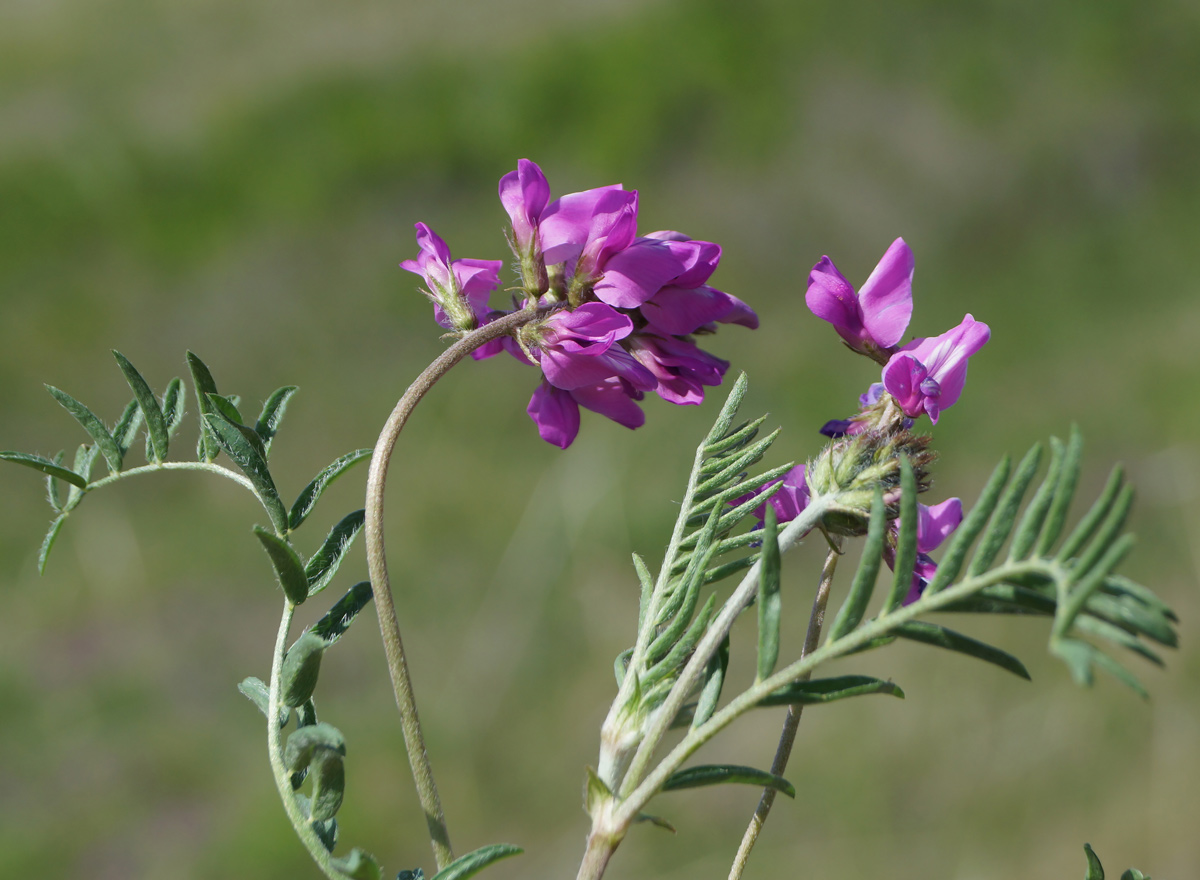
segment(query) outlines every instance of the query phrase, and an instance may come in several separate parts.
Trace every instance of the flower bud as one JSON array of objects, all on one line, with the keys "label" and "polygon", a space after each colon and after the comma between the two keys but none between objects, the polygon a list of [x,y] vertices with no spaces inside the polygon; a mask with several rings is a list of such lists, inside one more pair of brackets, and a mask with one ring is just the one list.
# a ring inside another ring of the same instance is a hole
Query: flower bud
[{"label": "flower bud", "polygon": [[288,650],[283,661],[281,676],[281,702],[283,706],[296,707],[303,705],[312,695],[318,680],[322,656],[329,643],[311,631],[305,631]]},{"label": "flower bud", "polygon": [[858,536],[866,533],[870,515],[871,503],[877,486],[882,490],[889,520],[897,515],[900,490],[900,455],[906,455],[911,462],[920,492],[928,488],[927,467],[937,455],[927,448],[930,438],[902,430],[893,434],[870,431],[843,437],[829,444],[821,454],[807,465],[807,481],[812,498],[833,495],[835,499],[822,519],[823,527],[836,534]]}]

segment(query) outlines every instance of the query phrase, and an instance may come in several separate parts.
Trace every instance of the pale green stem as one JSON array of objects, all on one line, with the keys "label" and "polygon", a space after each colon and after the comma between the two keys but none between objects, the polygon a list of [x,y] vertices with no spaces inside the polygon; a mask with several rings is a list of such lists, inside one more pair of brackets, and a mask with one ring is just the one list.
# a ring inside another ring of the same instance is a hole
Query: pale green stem
[{"label": "pale green stem", "polygon": [[267,720],[269,760],[275,782],[285,810],[297,835],[308,850],[313,859],[330,880],[345,880],[346,875],[336,869],[332,864],[332,857],[312,827],[310,821],[297,799],[291,784],[291,774],[283,760],[281,727],[279,723],[281,673],[287,638],[295,608],[290,602],[286,600],[275,645],[270,680]]},{"label": "pale green stem", "polygon": [[525,309],[502,317],[466,335],[430,364],[408,388],[397,404],[382,430],[372,455],[366,493],[365,537],[369,574],[384,647],[397,705],[400,712],[404,739],[419,799],[424,812],[438,870],[443,868],[454,859],[445,819],[420,725],[386,564],[383,527],[384,493],[389,462],[399,435],[416,405],[441,377],[464,357],[487,342],[509,334],[515,329],[546,313],[535,309]]},{"label": "pale green stem", "polygon": [[983,575],[967,579],[953,586],[866,623],[835,642],[827,642],[814,652],[753,685],[712,716],[706,723],[694,729],[623,799],[611,819],[611,828],[627,828],[669,777],[700,747],[741,715],[754,708],[773,691],[799,680],[822,664],[860,648],[877,638],[888,635],[896,626],[966,598],[988,586],[1032,575],[1048,576],[1058,580],[1062,573],[1055,563],[1037,559],[1006,564]]},{"label": "pale green stem", "polygon": [[[840,549],[834,546],[827,556],[813,604],[805,640],[801,654],[802,658],[810,654],[816,649],[823,626],[826,608],[838,560],[841,554]],[[776,789],[768,787],[764,791],[744,835],[730,870],[729,880],[740,880],[751,852],[771,810],[777,793]],[[777,776],[782,776],[786,768],[794,743],[803,710],[803,705],[789,705],[780,739],[770,772]],[[801,681],[811,678],[811,673],[801,677]]]},{"label": "pale green stem", "polygon": [[170,470],[199,471],[217,474],[240,484],[258,498],[258,494],[252,483],[245,477],[225,467],[208,462],[171,461],[145,465],[115,473],[89,483],[84,491],[88,492],[131,476]]},{"label": "pale green stem", "polygon": [[[761,563],[761,559],[754,563],[698,643],[694,652],[662,705],[656,710],[654,719],[647,731],[623,779],[619,794],[623,798],[628,797],[633,789],[641,783],[657,748],[687,697],[694,689],[736,619],[756,594]],[[779,535],[780,552],[786,552],[805,534],[815,527],[828,508],[835,500],[833,496],[824,496],[813,499],[797,518],[788,524]]]}]

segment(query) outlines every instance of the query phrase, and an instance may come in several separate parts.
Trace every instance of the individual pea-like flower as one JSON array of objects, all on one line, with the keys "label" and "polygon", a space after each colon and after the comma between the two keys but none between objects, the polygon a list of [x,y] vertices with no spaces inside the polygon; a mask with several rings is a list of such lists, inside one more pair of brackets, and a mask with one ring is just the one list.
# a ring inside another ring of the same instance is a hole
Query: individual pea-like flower
[{"label": "individual pea-like flower", "polygon": [[614,378],[598,384],[566,390],[555,387],[545,380],[536,389],[527,407],[527,412],[535,424],[542,439],[563,449],[571,445],[577,435],[580,424],[579,406],[583,406],[631,429],[644,425],[645,416],[637,401],[642,399],[643,393]]},{"label": "individual pea-like flower", "polygon": [[527,254],[532,259],[537,243],[539,221],[549,202],[550,190],[548,182],[540,167],[528,159],[520,159],[516,170],[504,175],[499,182],[499,198],[511,220],[513,232],[513,244],[519,258],[524,260]]},{"label": "individual pea-like flower", "polygon": [[850,348],[884,363],[901,340],[910,320],[912,312],[912,281],[914,269],[914,255],[902,238],[896,238],[857,293],[826,255],[810,272],[805,300],[810,310],[820,318],[830,323]]},{"label": "individual pea-like flower", "polygon": [[590,302],[573,309],[554,312],[546,321],[523,328],[521,337],[541,367],[546,379],[552,386],[565,390],[597,385],[611,378],[623,379],[638,390],[651,390],[658,384],[656,378],[617,342],[632,333],[633,323],[629,317],[602,303]]},{"label": "individual pea-like flower", "polygon": [[704,394],[703,386],[719,386],[730,363],[702,350],[686,339],[675,336],[643,332],[632,335],[629,345],[631,355],[655,377],[656,384],[653,390],[664,400],[681,405],[702,403]]},{"label": "individual pea-like flower", "polygon": [[[910,590],[903,601],[904,606],[910,604],[919,598],[937,570],[937,564],[929,555],[941,545],[962,523],[963,511],[961,499],[951,498],[939,504],[930,506],[917,504],[917,553]],[[885,548],[884,557],[890,567],[894,568],[895,548],[890,542]],[[893,522],[892,542],[899,530],[899,519]]]},{"label": "individual pea-like flower", "polygon": [[487,318],[489,296],[499,285],[499,271],[503,262],[468,259],[452,260],[450,250],[446,243],[424,223],[418,222],[415,227],[420,252],[416,260],[405,260],[400,264],[401,268],[423,277],[428,287],[426,294],[434,304],[435,320],[447,329],[465,331],[474,329]]},{"label": "individual pea-like flower", "polygon": [[915,418],[925,412],[936,425],[941,411],[957,402],[965,383],[969,357],[979,351],[990,338],[990,328],[967,314],[958,326],[936,337],[914,340],[892,356],[882,371],[883,385],[907,416]]},{"label": "individual pea-like flower", "polygon": [[753,491],[728,502],[731,506],[736,507],[762,494],[778,484],[780,486],[771,497],[752,511],[757,520],[757,527],[761,527],[765,518],[765,507],[768,502],[774,509],[778,524],[782,525],[795,519],[805,508],[810,500],[810,496],[806,478],[806,464],[800,464],[790,469],[782,478],[772,481]]}]

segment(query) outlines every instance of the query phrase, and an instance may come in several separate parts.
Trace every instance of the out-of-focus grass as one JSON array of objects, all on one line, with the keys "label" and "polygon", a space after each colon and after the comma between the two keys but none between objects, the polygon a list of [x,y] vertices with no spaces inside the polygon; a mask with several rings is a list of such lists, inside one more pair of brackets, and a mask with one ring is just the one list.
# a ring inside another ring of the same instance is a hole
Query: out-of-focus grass
[{"label": "out-of-focus grass", "polygon": [[[806,272],[826,252],[857,283],[896,235],[917,251],[915,334],[939,333],[969,311],[994,328],[961,402],[938,425],[938,495],[973,497],[995,458],[1079,421],[1089,442],[1087,482],[1096,489],[1110,460],[1123,457],[1142,491],[1133,526],[1143,539],[1127,569],[1171,599],[1184,619],[1184,646],[1164,673],[1140,669],[1155,698],[1146,706],[1107,681],[1084,693],[1044,653],[1045,628],[1022,621],[992,621],[976,630],[1027,659],[1035,684],[910,646],[856,661],[903,684],[909,697],[809,712],[790,774],[801,796],[777,807],[750,872],[755,876],[1054,877],[1079,873],[1084,839],[1112,865],[1180,878],[1195,873],[1200,660],[1187,633],[1196,613],[1197,387],[1200,320],[1193,261],[1200,228],[1199,16],[1185,3],[916,3],[855,7],[832,3],[483,4],[134,3],[9,3],[0,22],[0,447],[52,452],[84,439],[38,384],[61,385],[112,418],[128,396],[107,349],[122,349],[160,389],[192,347],[210,362],[222,387],[256,401],[284,382],[302,386],[273,453],[288,494],[343,450],[370,445],[398,393],[442,345],[412,278],[394,265],[412,254],[411,222],[428,220],[461,256],[504,258],[495,180],[524,155],[540,162],[558,193],[620,180],[641,191],[642,229],[678,228],[726,247],[717,282],[760,310],[762,330],[725,329],[709,346],[752,375],[748,412],[770,409],[785,429],[780,458],[811,455],[821,421],[846,414],[871,376],[802,305]],[[8,624],[0,649],[0,877],[292,877],[312,874],[271,793],[257,713],[233,689],[245,674],[265,675],[278,600],[248,527],[262,514],[234,487],[180,474],[146,479],[90,497],[67,525],[44,579],[33,568],[46,514],[33,473],[0,468],[0,607]],[[610,659],[631,639],[635,597],[629,550],[655,558],[669,528],[689,452],[714,412],[648,404],[648,425],[633,434],[587,414],[578,444],[563,454],[539,442],[523,411],[533,372],[500,361],[463,366],[428,399],[400,445],[389,498],[389,545],[431,749],[458,848],[511,839],[529,850],[495,876],[569,876],[583,845],[579,790],[612,689]],[[370,614],[331,652],[318,696],[351,743],[343,841],[376,851],[392,870],[429,861]],[[722,875],[756,797],[752,790],[664,796],[677,838],[638,828],[613,861],[613,877]],[[735,727],[705,758],[767,764],[779,721],[766,715]],[[361,502],[362,471],[337,484],[301,544]],[[795,649],[816,561],[797,557],[788,566]],[[358,560],[339,579],[343,589],[366,571]]]}]

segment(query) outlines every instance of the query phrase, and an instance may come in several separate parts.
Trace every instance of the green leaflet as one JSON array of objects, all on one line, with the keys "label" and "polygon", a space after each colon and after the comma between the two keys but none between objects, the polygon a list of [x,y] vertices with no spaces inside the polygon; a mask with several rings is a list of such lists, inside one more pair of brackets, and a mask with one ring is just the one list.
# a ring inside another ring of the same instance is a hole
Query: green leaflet
[{"label": "green leaflet", "polygon": [[328,644],[319,636],[310,631],[304,631],[287,651],[284,657],[281,671],[280,702],[284,705],[293,708],[302,706],[311,700],[319,675],[322,658]]},{"label": "green leaflet", "polygon": [[339,871],[353,880],[382,880],[382,870],[374,856],[355,846],[346,857],[331,859],[331,864]]},{"label": "green leaflet", "polygon": [[871,597],[882,561],[882,553],[887,524],[881,488],[877,486],[872,503],[868,532],[860,563],[846,598],[828,632],[827,643],[835,642],[855,629],[861,621]]},{"label": "green leaflet", "polygon": [[[266,684],[256,677],[248,677],[238,684],[238,690],[260,709],[263,715],[267,717],[269,706],[269,690]],[[282,727],[287,723],[291,710],[285,706],[280,706],[278,716],[278,726]]]},{"label": "green leaflet", "polygon": [[523,852],[523,848],[510,844],[495,844],[485,846],[458,858],[434,876],[431,880],[463,880],[473,876],[497,861]]},{"label": "green leaflet", "polygon": [[347,515],[333,527],[320,548],[310,559],[304,569],[308,596],[316,595],[328,585],[336,573],[365,521],[365,510],[358,510]]},{"label": "green leaflet", "polygon": [[343,800],[345,784],[343,757],[330,749],[317,749],[310,767],[313,784],[310,813],[312,820],[325,821],[333,818],[339,810]]},{"label": "green leaflet", "polygon": [[1020,463],[1013,481],[1008,486],[991,517],[983,537],[979,544],[968,568],[968,576],[980,575],[990,569],[1013,528],[1020,504],[1040,465],[1043,450],[1041,444],[1035,444]]},{"label": "green leaflet", "polygon": [[326,722],[318,722],[317,724],[299,728],[288,736],[284,749],[284,762],[289,770],[298,770],[310,764],[315,750],[319,748],[328,749],[344,757],[346,753],[345,741],[341,732]]},{"label": "green leaflet", "polygon": [[119,473],[122,467],[123,451],[104,424],[90,409],[70,395],[53,386],[45,385],[48,391],[79,423],[92,438],[103,455],[111,473]]},{"label": "green leaflet", "polygon": [[277,580],[288,599],[294,605],[302,604],[308,597],[308,580],[306,576],[304,564],[296,552],[286,540],[259,526],[254,526],[254,533],[267,553],[273,566]]},{"label": "green leaflet", "polygon": [[63,513],[53,520],[46,534],[40,547],[37,566],[39,575],[43,575],[48,559],[49,555],[60,531],[62,525],[66,518],[67,514]]},{"label": "green leaflet", "polygon": [[717,652],[710,661],[706,673],[705,683],[702,689],[690,723],[693,729],[700,726],[709,720],[715,711],[719,701],[729,663],[730,641],[727,635]]},{"label": "green leaflet", "polygon": [[910,590],[917,556],[918,492],[914,471],[907,455],[902,455],[900,463],[901,469],[901,492],[899,516],[899,527],[896,546],[892,586],[880,612],[881,616],[890,613],[900,606]]},{"label": "green leaflet", "polygon": [[1037,544],[1036,555],[1046,557],[1050,555],[1050,550],[1058,540],[1065,522],[1068,510],[1078,484],[1081,468],[1082,446],[1082,436],[1077,426],[1073,425],[1061,464],[1055,489]]},{"label": "green leaflet", "polygon": [[113,438],[124,455],[131,448],[144,419],[142,411],[135,397],[127,405],[112,432]]},{"label": "green leaflet", "polygon": [[178,378],[173,378],[164,393],[162,406],[164,419],[166,423],[168,436],[172,435],[181,423],[186,410],[185,401],[185,395],[182,381]]},{"label": "green leaflet", "polygon": [[1023,664],[1015,657],[999,649],[944,627],[920,621],[911,621],[900,625],[893,630],[894,634],[907,639],[931,645],[967,655],[991,663],[1029,681],[1030,676]]},{"label": "green leaflet", "polygon": [[734,765],[700,765],[678,771],[668,778],[661,790],[665,792],[727,783],[748,784],[776,790],[791,798],[795,797],[795,787],[781,776],[746,766]]},{"label": "green leaflet", "polygon": [[264,404],[259,417],[254,427],[256,434],[261,438],[264,449],[264,455],[269,455],[271,443],[286,412],[287,407],[291,399],[298,390],[297,386],[283,386],[272,393]]},{"label": "green leaflet", "polygon": [[87,488],[88,482],[84,477],[54,462],[39,455],[14,451],[0,451],[0,460],[4,460],[29,467],[55,478],[60,479],[80,489]]},{"label": "green leaflet", "polygon": [[987,523],[989,518],[996,507],[1010,471],[1010,459],[1006,455],[994,470],[977,503],[966,516],[952,537],[934,576],[925,589],[924,595],[933,595],[952,583],[960,571],[967,552]]},{"label": "green leaflet", "polygon": [[204,417],[218,443],[253,484],[277,532],[282,534],[287,531],[287,515],[261,451],[261,443],[252,430],[231,422],[215,412]]},{"label": "green leaflet", "polygon": [[861,675],[846,675],[842,676],[794,683],[771,693],[760,702],[759,706],[796,705],[806,705],[831,702],[850,697],[870,694],[883,693],[903,698],[903,691],[892,682]]},{"label": "green leaflet", "polygon": [[113,354],[132,391],[145,420],[150,443],[153,462],[162,462],[168,457],[169,439],[168,425],[158,401],[149,385],[140,373],[125,356],[114,349]]},{"label": "green leaflet", "polygon": [[303,489],[293,504],[288,515],[288,526],[290,530],[295,530],[303,523],[329,484],[355,464],[371,456],[372,449],[359,449],[340,457],[325,468]]},{"label": "green leaflet", "polygon": [[208,368],[201,359],[189,350],[186,354],[187,363],[191,374],[200,417],[199,419],[201,431],[197,450],[199,459],[203,461],[212,461],[218,454],[220,447],[208,421],[208,416],[216,412],[207,395],[217,393],[217,387]]},{"label": "green leaflet", "polygon": [[330,610],[324,617],[311,627],[311,631],[323,639],[327,645],[332,645],[346,632],[356,616],[371,600],[373,596],[370,582],[364,581],[353,586]]},{"label": "green leaflet", "polygon": [[769,503],[765,505],[763,538],[757,600],[758,622],[757,682],[767,678],[773,672],[778,658],[782,603],[780,590],[781,576],[781,556],[778,541],[777,515],[773,505]]}]

